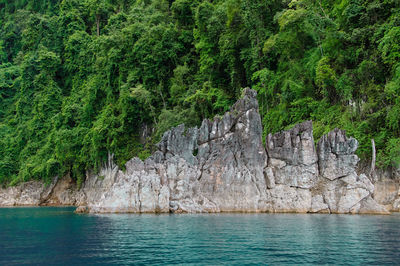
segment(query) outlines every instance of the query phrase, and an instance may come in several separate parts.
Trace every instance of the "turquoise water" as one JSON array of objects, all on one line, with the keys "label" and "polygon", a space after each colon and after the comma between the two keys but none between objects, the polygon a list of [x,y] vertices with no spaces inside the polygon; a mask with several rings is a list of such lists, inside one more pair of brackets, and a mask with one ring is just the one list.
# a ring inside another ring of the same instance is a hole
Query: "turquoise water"
[{"label": "turquoise water", "polygon": [[192,215],[81,215],[73,214],[73,208],[43,208],[0,208],[0,265],[27,264],[66,264],[71,265],[88,264],[230,264],[242,265],[247,264],[377,264],[400,264],[400,215],[396,214],[389,216],[318,215],[302,214],[236,214]]}]

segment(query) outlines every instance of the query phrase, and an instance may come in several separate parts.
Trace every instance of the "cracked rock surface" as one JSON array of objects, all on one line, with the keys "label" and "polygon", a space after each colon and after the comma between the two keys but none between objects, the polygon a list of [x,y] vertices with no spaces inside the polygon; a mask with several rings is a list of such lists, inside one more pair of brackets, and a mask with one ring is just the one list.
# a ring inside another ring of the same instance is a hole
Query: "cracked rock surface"
[{"label": "cracked rock surface", "polygon": [[298,124],[290,130],[280,132],[273,135],[269,134],[266,140],[266,148],[268,155],[268,163],[267,176],[270,180],[269,183],[282,184],[293,187],[304,188],[310,188],[314,186],[318,176],[318,160],[314,145],[312,126],[312,121],[307,121],[300,124]]},{"label": "cracked rock surface", "polygon": [[0,190],[0,206],[29,205],[70,205],[79,206],[76,212],[109,213],[147,213],[254,212],[388,213],[385,207],[374,199],[374,186],[366,175],[357,175],[355,168],[359,158],[354,154],[359,144],[354,138],[347,138],[344,131],[336,129],[322,137],[315,149],[311,120],[297,125],[291,129],[267,136],[265,148],[262,142],[262,127],[255,90],[246,88],[241,99],[234,104],[229,112],[212,120],[204,120],[199,128],[185,128],[183,124],[165,132],[154,154],[144,161],[134,158],[127,162],[124,171],[114,164],[111,155],[98,174],[87,173],[86,179],[79,190],[69,177],[55,178],[49,186],[39,182],[28,182],[15,187]]},{"label": "cracked rock surface", "polygon": [[[343,130],[335,129],[325,135],[318,141],[317,148],[319,170],[320,174],[317,189],[313,190],[314,197],[322,198],[324,203],[328,206],[329,213],[388,213],[387,209],[383,206],[377,203],[372,197],[374,190],[374,186],[368,177],[364,174],[357,175],[356,168],[359,158],[354,153],[358,146],[357,140],[353,138],[348,138]],[[313,209],[314,212],[324,211],[324,210]]]}]

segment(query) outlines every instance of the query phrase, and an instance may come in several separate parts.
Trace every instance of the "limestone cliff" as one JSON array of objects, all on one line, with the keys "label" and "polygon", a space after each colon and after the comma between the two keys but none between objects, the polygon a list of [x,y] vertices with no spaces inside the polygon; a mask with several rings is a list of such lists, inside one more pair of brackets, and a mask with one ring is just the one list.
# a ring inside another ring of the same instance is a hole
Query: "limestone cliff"
[{"label": "limestone cliff", "polygon": [[299,124],[290,130],[267,135],[265,148],[262,142],[262,128],[255,91],[245,88],[242,98],[224,116],[204,121],[199,128],[186,128],[182,125],[172,129],[164,134],[154,154],[144,161],[134,158],[127,162],[124,172],[113,163],[112,156],[98,174],[88,174],[82,187],[78,190],[69,179],[62,178],[47,186],[37,182],[24,184],[17,187],[0,190],[0,205],[40,205],[59,204],[80,206],[77,210],[96,213],[115,212],[130,212],[135,213],[154,212],[158,213],[205,212],[306,212],[345,213],[387,213],[386,209],[373,198],[374,186],[366,175],[356,173],[356,166],[359,159],[354,153],[359,143],[355,139],[347,137],[344,131],[336,129],[322,137],[315,148],[311,121]]}]

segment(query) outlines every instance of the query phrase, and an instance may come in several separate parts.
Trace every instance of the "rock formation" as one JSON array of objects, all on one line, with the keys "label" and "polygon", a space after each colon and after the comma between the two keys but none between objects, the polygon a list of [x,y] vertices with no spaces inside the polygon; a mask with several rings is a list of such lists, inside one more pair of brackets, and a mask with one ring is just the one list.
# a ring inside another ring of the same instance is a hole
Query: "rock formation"
[{"label": "rock formation", "polygon": [[76,212],[92,212],[97,213],[114,212],[151,213],[212,212],[290,212],[361,213],[387,213],[385,207],[377,203],[373,198],[374,186],[365,174],[357,175],[355,168],[359,158],[354,154],[358,144],[354,138],[347,138],[344,131],[336,129],[321,138],[315,149],[311,121],[302,123],[289,130],[267,135],[265,149],[262,143],[262,128],[255,91],[245,88],[242,98],[224,116],[204,121],[199,128],[187,128],[182,125],[165,132],[154,154],[144,161],[134,158],[127,162],[125,172],[117,167],[111,157],[98,174],[88,173],[85,181],[79,190],[69,177],[54,180],[52,184],[46,186],[38,182],[30,182],[16,187],[0,190],[0,205],[70,205],[79,206]]},{"label": "rock formation", "polygon": [[[96,176],[90,176],[82,188],[87,197],[87,205],[90,212],[229,212],[233,211],[248,212],[263,212],[268,211],[267,194],[263,171],[266,160],[266,153],[261,141],[262,130],[260,117],[258,113],[258,104],[255,99],[256,93],[248,88],[241,99],[221,118],[216,117],[213,121],[204,120],[200,128],[193,128],[185,129],[183,125],[177,127],[165,133],[157,146],[159,150],[143,162],[137,158],[130,160],[126,165],[125,173],[111,163]],[[98,176],[104,177],[99,180]]]},{"label": "rock formation", "polygon": [[31,181],[19,185],[14,187],[9,187],[5,189],[0,189],[0,206],[36,206],[40,204],[41,196],[42,192],[45,190],[45,186],[43,183],[36,181]]},{"label": "rock formation", "polygon": [[372,197],[374,190],[374,186],[365,174],[357,175],[356,168],[359,159],[354,153],[358,146],[357,140],[353,138],[348,138],[343,130],[336,129],[323,136],[317,144],[318,160],[320,176],[319,180],[318,189],[314,190],[314,194],[326,204],[330,212],[339,213],[355,213],[386,212],[385,208],[377,203]]},{"label": "rock formation", "polygon": [[315,151],[314,142],[312,131],[312,125],[311,120],[297,125],[290,130],[268,135],[266,139],[266,149],[268,156],[268,167],[264,169],[268,188],[269,200],[271,204],[271,211],[276,212],[306,212],[310,211],[312,198],[310,189],[317,183],[318,173],[317,156]]}]

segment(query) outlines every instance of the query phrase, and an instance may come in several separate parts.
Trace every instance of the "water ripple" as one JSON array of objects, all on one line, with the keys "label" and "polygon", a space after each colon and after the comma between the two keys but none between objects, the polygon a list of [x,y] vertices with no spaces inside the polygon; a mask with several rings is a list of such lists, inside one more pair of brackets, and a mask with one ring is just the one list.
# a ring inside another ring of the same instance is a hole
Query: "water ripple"
[{"label": "water ripple", "polygon": [[371,264],[375,265],[398,264],[400,260],[400,215],[382,216],[274,214],[165,215],[75,215],[72,208],[9,208],[0,210],[0,265],[33,264],[69,264],[73,265],[90,264],[180,264],[203,265],[227,264],[231,265],[278,264],[327,264],[348,265]]}]

